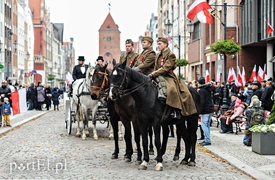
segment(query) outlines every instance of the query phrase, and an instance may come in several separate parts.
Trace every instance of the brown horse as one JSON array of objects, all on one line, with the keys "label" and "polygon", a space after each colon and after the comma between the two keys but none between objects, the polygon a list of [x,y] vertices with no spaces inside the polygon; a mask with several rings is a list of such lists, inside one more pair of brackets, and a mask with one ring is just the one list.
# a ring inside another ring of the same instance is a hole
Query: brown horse
[{"label": "brown horse", "polygon": [[[168,124],[163,124],[161,120],[164,109],[164,105],[162,103],[158,98],[158,90],[150,80],[150,78],[138,72],[137,72],[126,66],[126,62],[115,66],[112,73],[111,78],[111,85],[110,94],[114,99],[127,95],[131,94],[135,101],[135,111],[138,117],[138,122],[140,129],[142,137],[144,157],[142,163],[139,167],[139,169],[145,170],[149,161],[148,144],[148,127],[153,126],[155,138],[155,144],[157,151],[157,156],[156,158],[157,162],[155,170],[159,171],[163,169],[162,163],[163,159],[162,157],[165,152],[169,131]],[[198,113],[185,117],[183,117],[179,120],[173,119],[169,122],[176,125],[178,138],[182,137],[185,142],[186,151],[185,152],[185,157],[182,163],[190,161],[191,165],[195,164],[195,154],[196,134],[198,119]],[[162,126],[163,140],[162,144],[160,138],[161,128]],[[198,97],[198,95],[190,90],[192,95]],[[185,124],[187,120],[187,128]],[[194,99],[195,101],[198,99]]]},{"label": "brown horse", "polygon": [[[137,148],[137,161],[141,162],[141,157],[142,155],[140,145],[140,135],[139,128],[137,124],[137,118],[134,111],[134,102],[133,98],[129,95],[122,98],[117,99],[117,101],[113,101],[108,98],[107,104],[110,117],[110,121],[113,128],[115,147],[114,153],[112,155],[111,159],[117,159],[119,152],[119,147],[118,140],[119,142],[118,133],[118,121],[121,121],[124,126],[125,130],[124,138],[126,145],[126,152],[124,156],[126,162],[130,162],[132,160],[133,150],[132,141],[131,122],[134,130],[134,136]],[[105,90],[109,87],[108,78],[108,72],[106,67],[97,66],[95,69],[93,79],[93,84],[91,96],[95,99],[100,97]]]}]

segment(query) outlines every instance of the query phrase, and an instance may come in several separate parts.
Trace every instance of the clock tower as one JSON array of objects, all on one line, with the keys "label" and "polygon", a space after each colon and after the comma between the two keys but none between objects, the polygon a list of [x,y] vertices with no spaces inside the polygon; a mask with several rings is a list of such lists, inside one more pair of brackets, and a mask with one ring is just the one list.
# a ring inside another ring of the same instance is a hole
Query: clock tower
[{"label": "clock tower", "polygon": [[[117,63],[118,61],[119,63],[120,53],[121,53],[120,46],[120,33],[121,33],[118,28],[118,26],[114,21],[110,13],[109,12],[105,20],[101,26],[99,30],[99,55],[103,56],[104,60],[104,62],[109,64],[110,65],[112,64],[112,60],[115,59]],[[108,68],[112,68],[112,66],[111,66]]]}]

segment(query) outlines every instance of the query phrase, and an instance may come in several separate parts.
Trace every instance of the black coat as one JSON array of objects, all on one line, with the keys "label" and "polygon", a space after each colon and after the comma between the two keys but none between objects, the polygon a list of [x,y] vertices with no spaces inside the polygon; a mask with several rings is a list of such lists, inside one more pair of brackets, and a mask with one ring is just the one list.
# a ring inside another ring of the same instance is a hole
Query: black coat
[{"label": "black coat", "polygon": [[272,107],[274,103],[273,99],[272,101],[271,98],[272,94],[273,95],[274,90],[274,86],[272,85],[270,86],[269,86],[265,88],[264,89],[261,99],[261,104],[262,102],[261,106],[263,109],[264,110],[271,111]]},{"label": "black coat", "polygon": [[86,74],[88,67],[88,65],[84,64],[85,68],[85,70],[84,74],[82,73],[81,68],[82,65],[78,65],[74,66],[73,73],[73,75],[72,73],[74,81],[81,78],[86,78]]},{"label": "black coat", "polygon": [[199,87],[200,101],[200,107],[201,111],[200,114],[208,114],[213,113],[214,109],[212,94],[212,89],[210,85],[205,85],[207,84],[203,85]]}]

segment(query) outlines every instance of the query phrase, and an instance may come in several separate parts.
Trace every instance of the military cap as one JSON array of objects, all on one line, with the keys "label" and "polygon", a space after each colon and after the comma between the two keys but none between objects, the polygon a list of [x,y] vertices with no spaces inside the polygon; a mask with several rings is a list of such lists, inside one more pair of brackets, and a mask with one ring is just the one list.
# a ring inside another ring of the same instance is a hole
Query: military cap
[{"label": "military cap", "polygon": [[125,43],[126,44],[130,44],[134,45],[134,43],[131,39],[127,39]]},{"label": "military cap", "polygon": [[80,61],[85,61],[85,60],[84,56],[79,56],[77,60]]},{"label": "military cap", "polygon": [[152,38],[148,36],[144,36],[142,39],[143,42],[145,40],[151,43],[152,44],[153,43],[153,39]]},{"label": "military cap", "polygon": [[159,37],[157,40],[157,42],[162,42],[168,44],[168,40],[167,39],[163,37]]},{"label": "military cap", "polygon": [[95,61],[102,60],[104,63],[104,60],[102,56],[98,56],[97,60]]}]

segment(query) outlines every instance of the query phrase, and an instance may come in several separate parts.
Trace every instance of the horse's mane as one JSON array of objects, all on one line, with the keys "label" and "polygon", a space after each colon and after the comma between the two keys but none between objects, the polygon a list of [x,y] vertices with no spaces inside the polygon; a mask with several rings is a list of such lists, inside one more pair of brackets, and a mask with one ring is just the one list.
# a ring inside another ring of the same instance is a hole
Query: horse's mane
[{"label": "horse's mane", "polygon": [[139,72],[138,72],[127,66],[126,65],[125,69],[128,73],[129,75],[132,79],[133,80],[136,82],[142,83],[145,82],[149,82],[149,77]]}]

